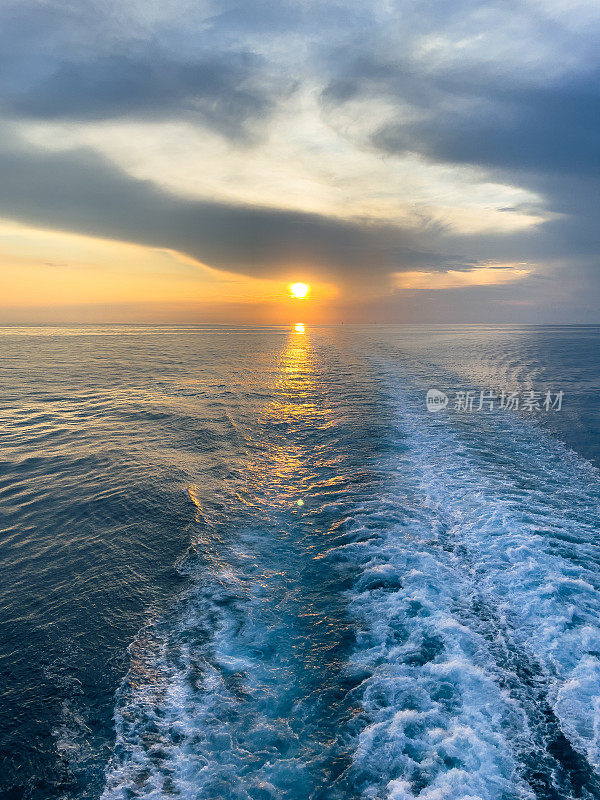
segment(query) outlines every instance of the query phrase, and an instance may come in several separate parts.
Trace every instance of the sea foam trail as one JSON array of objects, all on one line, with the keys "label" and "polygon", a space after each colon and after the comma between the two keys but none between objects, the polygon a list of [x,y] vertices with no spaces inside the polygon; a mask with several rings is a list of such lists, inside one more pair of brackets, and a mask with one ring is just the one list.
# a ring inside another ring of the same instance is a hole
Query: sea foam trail
[{"label": "sea foam trail", "polygon": [[471,429],[426,412],[418,374],[387,356],[366,367],[358,355],[307,336],[289,341],[272,401],[247,438],[246,460],[232,466],[234,477],[217,500],[206,498],[198,485],[189,490],[200,520],[194,546],[181,568],[190,582],[172,610],[143,630],[131,649],[131,668],[117,698],[115,758],[107,773],[104,800],[136,797],[165,798],[336,800],[510,800],[598,797],[595,716],[586,701],[598,687],[588,667],[597,633],[593,524],[598,505],[594,473],[566,450],[518,420]]},{"label": "sea foam trail", "polygon": [[[118,695],[116,710],[117,743],[104,794],[105,798],[182,796],[188,798],[308,798],[331,783],[348,762],[342,746],[336,742],[336,731],[349,711],[344,701],[351,681],[345,673],[345,655],[353,638],[342,588],[348,584],[319,557],[327,548],[327,521],[337,519],[337,509],[372,491],[373,478],[360,459],[370,449],[367,441],[352,449],[357,413],[347,419],[348,403],[341,383],[319,381],[309,339],[292,338],[282,357],[280,380],[255,427],[247,432],[246,459],[229,467],[234,477],[226,484],[221,498],[204,498],[201,486],[192,486],[189,493],[198,509],[198,526],[192,549],[182,566],[190,585],[170,613],[143,630],[132,648],[130,671]],[[336,368],[335,355],[329,355],[330,366]]]},{"label": "sea foam trail", "polygon": [[[399,663],[410,661],[412,626],[407,602],[427,619],[431,645],[412,685],[420,685],[430,669],[441,679],[440,664],[452,674],[446,654],[455,652],[455,679],[449,681],[465,709],[471,708],[473,724],[463,731],[463,741],[491,730],[486,718],[504,716],[502,726],[518,764],[518,774],[539,797],[600,797],[598,736],[600,609],[599,548],[597,542],[600,501],[597,471],[531,423],[511,417],[463,418],[427,414],[424,402],[424,386],[400,364],[387,360],[377,365],[389,388],[389,402],[396,406],[397,429],[397,467],[400,475],[396,498],[405,496],[405,510],[412,508],[419,524],[407,520],[368,546],[362,562],[383,573],[389,596],[378,598],[370,590],[356,596],[357,609],[369,620],[370,647],[354,654],[359,662],[380,663],[380,676],[395,672]],[[358,758],[371,758],[371,731],[383,737],[389,749],[410,759],[399,735],[397,711],[404,718],[406,699],[382,702],[371,726],[359,738],[370,743]],[[462,797],[463,789],[451,784],[452,770],[439,773],[441,797]],[[430,787],[417,793],[415,785],[400,781],[396,797],[438,797]],[[490,772],[477,796],[493,796],[494,776]],[[427,703],[409,716],[411,728],[426,718]],[[464,764],[470,747],[461,743],[452,753]],[[399,630],[402,645],[389,646],[390,633]],[[424,765],[420,753],[414,767],[417,775]],[[507,761],[497,775],[509,776]],[[368,691],[362,701],[369,707]],[[473,769],[467,767],[472,786]]]}]

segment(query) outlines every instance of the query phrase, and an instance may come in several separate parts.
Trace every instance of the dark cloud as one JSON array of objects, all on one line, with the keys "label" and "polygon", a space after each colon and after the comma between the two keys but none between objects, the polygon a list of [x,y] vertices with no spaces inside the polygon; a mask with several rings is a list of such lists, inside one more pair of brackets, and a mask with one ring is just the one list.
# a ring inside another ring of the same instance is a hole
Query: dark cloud
[{"label": "dark cloud", "polygon": [[[597,211],[600,186],[600,57],[593,33],[537,3],[514,0],[393,0],[384,4],[357,2],[216,2],[212,6],[174,1],[163,6],[128,0],[116,4],[90,0],[19,0],[0,7],[0,104],[12,121],[179,120],[209,126],[242,148],[268,138],[270,119],[297,85],[319,94],[323,118],[359,147],[392,157],[411,152],[431,162],[477,167],[490,180],[535,191],[551,219],[529,230],[466,236],[424,222],[415,228],[340,220],[312,214],[186,199],[131,177],[91,151],[48,153],[6,136],[0,147],[0,215],[29,223],[179,250],[216,267],[252,275],[280,275],[293,265],[309,265],[321,275],[340,276],[368,285],[372,278],[400,270],[460,268],[478,263],[520,261],[559,263],[576,271],[589,297],[598,298],[597,261],[600,245]],[[387,110],[386,121],[352,127],[344,114],[350,106],[369,109],[378,102]],[[531,303],[539,288],[530,282]],[[503,298],[516,290],[506,285]]]},{"label": "dark cloud", "polygon": [[179,63],[151,50],[137,56],[118,54],[81,62],[67,61],[54,65],[51,73],[28,86],[4,90],[4,107],[13,114],[26,118],[90,120],[128,118],[159,120],[175,118],[197,120],[231,138],[246,138],[251,131],[252,123],[264,118],[273,110],[277,96],[285,89],[262,75],[260,59],[250,54],[215,55],[194,61]]},{"label": "dark cloud", "polygon": [[262,117],[269,108],[269,93],[259,78],[259,59],[249,54],[238,54],[186,63],[178,63],[167,60],[159,54],[148,52],[142,56],[112,55],[91,61],[62,63],[48,76],[29,88],[4,97],[10,108],[20,114],[40,118],[72,117],[78,119],[100,119],[108,117],[131,116],[156,118],[188,113],[200,115],[215,125],[224,127],[227,132],[240,128],[248,117]]},{"label": "dark cloud", "polygon": [[292,266],[303,264],[323,276],[342,275],[358,279],[361,273],[390,272],[405,266],[440,261],[440,255],[416,249],[415,232],[397,227],[345,222],[313,214],[183,199],[160,189],[151,182],[134,179],[95,153],[85,150],[50,153],[26,147],[14,140],[0,148],[0,216],[46,227],[179,250],[213,266],[251,275],[280,275]]},{"label": "dark cloud", "polygon": [[234,140],[252,140],[261,134],[260,125],[269,117],[279,100],[294,89],[294,80],[272,70],[266,60],[238,39],[225,38],[219,18],[207,20],[189,10],[175,25],[164,25],[163,30],[148,30],[142,5],[136,19],[135,5],[124,3],[116,11],[101,3],[84,0],[81,4],[26,2],[20,8],[12,5],[0,10],[0,103],[10,117],[40,120],[94,121],[108,119],[187,120],[205,125]]},{"label": "dark cloud", "polygon": [[[479,167],[489,180],[534,191],[541,199],[540,207],[530,209],[532,213],[546,212],[549,221],[530,230],[502,234],[433,236],[432,244],[442,252],[448,247],[467,256],[474,254],[480,260],[547,260],[563,258],[572,263],[592,259],[597,266],[600,240],[597,209],[600,198],[600,56],[596,50],[576,70],[545,76],[541,67],[533,75],[496,59],[472,64],[467,57],[428,68],[422,61],[417,63],[408,49],[391,55],[385,47],[376,48],[373,38],[363,42],[356,38],[354,46],[327,58],[329,79],[321,97],[327,114],[334,120],[348,103],[377,98],[399,110],[373,131],[365,143],[388,156],[416,153],[431,163]],[[564,38],[568,34],[547,21],[536,32],[541,36]],[[453,4],[452,19],[473,7],[472,2]],[[584,39],[578,44],[583,52],[588,48]],[[492,9],[496,3],[482,3],[483,8]],[[471,30],[474,40],[480,31]],[[384,35],[378,30],[374,40]]]},{"label": "dark cloud", "polygon": [[371,141],[386,152],[416,151],[433,159],[456,163],[466,163],[494,169],[519,170],[522,176],[537,172],[598,174],[600,167],[600,70],[576,82],[572,81],[553,87],[524,87],[517,82],[500,87],[487,84],[471,86],[467,83],[453,87],[454,91],[439,102],[436,110],[417,122],[390,122],[376,132]]}]

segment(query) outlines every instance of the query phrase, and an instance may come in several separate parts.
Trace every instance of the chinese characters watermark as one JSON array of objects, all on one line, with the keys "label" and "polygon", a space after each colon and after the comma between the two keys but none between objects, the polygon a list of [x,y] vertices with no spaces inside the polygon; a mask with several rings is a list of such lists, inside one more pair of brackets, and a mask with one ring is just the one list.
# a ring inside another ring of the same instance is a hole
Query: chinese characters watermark
[{"label": "chinese characters watermark", "polygon": [[448,407],[454,411],[471,412],[506,410],[531,412],[540,411],[561,411],[565,392],[550,390],[541,391],[529,390],[520,392],[516,391],[472,390],[459,390],[450,395],[438,389],[428,389],[426,396],[426,403],[428,411],[437,412]]}]

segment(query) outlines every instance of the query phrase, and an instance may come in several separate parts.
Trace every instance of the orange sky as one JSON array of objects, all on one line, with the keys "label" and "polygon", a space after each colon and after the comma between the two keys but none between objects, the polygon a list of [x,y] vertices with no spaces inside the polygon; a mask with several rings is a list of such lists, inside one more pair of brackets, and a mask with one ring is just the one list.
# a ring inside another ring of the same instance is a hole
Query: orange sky
[{"label": "orange sky", "polygon": [[[595,322],[600,308],[597,223],[598,40],[600,6],[590,0],[529,0],[509,6],[500,0],[483,3],[347,2],[217,4],[192,2],[10,0],[0,4],[0,107],[0,323],[57,321],[238,322],[418,322]],[[293,281],[312,284],[309,298],[292,301],[288,287]]]},{"label": "orange sky", "polygon": [[[24,316],[31,321],[139,321],[160,322],[177,320],[202,321],[231,320],[285,324],[302,319],[307,322],[321,322],[327,320],[329,304],[340,294],[334,285],[309,279],[309,271],[298,267],[282,280],[256,278],[214,269],[176,251],[89,237],[58,231],[42,230],[6,222],[0,224],[0,318],[7,322],[19,322]],[[291,296],[290,284],[298,281],[310,282],[310,294],[301,300]]]}]

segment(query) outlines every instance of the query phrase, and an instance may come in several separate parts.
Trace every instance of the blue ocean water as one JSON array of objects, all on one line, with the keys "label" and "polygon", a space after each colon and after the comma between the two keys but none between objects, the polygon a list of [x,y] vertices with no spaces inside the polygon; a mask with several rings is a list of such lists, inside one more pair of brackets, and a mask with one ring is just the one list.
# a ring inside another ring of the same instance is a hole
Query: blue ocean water
[{"label": "blue ocean water", "polygon": [[[600,798],[600,329],[596,327],[345,326],[304,330],[221,326],[10,328],[0,329],[0,575],[0,797],[40,800],[166,798],[225,800],[489,800]],[[476,408],[479,391],[540,393],[540,409]],[[431,387],[449,394],[448,408],[430,414],[424,398]],[[459,391],[473,391],[473,411],[457,411],[452,400]],[[541,401],[546,392],[565,392],[561,408],[545,410]]]}]

